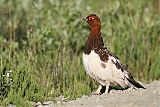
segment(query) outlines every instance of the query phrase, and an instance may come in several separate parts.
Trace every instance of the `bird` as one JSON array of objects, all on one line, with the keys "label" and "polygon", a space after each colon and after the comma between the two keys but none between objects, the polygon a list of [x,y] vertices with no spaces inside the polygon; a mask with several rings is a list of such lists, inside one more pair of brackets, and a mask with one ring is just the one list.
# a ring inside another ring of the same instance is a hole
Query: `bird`
[{"label": "bird", "polygon": [[105,87],[104,95],[105,94],[109,93],[111,85],[112,86],[119,86],[123,88],[121,89],[133,88],[131,89],[136,89],[141,88],[145,89],[144,86],[143,86],[134,79],[132,75],[129,71],[127,67],[123,64],[121,62],[119,58],[112,52],[107,48],[104,45],[104,44],[101,31],[101,21],[99,17],[95,14],[91,14],[84,18],[83,19],[88,23],[90,30],[90,32],[88,38],[86,42],[85,48],[84,48],[82,57],[83,61],[83,65],[87,74],[94,80],[100,84],[98,88],[94,93],[96,95],[100,95],[102,94],[101,90]]}]

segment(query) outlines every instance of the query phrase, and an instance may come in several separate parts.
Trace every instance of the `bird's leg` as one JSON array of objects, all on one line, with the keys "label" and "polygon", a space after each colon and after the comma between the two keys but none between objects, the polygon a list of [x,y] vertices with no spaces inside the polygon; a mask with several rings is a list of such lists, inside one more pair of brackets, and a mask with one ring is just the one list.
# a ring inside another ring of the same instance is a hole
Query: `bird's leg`
[{"label": "bird's leg", "polygon": [[108,94],[109,92],[110,83],[106,81],[106,85],[104,86],[106,86],[106,90],[105,90],[104,94]]},{"label": "bird's leg", "polygon": [[101,94],[100,90],[101,92],[102,86],[103,85],[99,85],[98,89],[92,94],[96,95],[100,95]]}]

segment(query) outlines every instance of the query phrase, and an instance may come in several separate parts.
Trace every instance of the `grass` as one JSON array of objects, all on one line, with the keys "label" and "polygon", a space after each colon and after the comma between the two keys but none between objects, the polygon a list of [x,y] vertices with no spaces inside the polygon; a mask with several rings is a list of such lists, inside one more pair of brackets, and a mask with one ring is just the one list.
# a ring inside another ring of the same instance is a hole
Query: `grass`
[{"label": "grass", "polygon": [[1,12],[0,21],[0,75],[0,105],[16,104],[18,106],[31,106],[29,101],[35,101],[33,102],[52,100],[56,97],[63,95],[72,99],[74,99],[83,95],[91,93],[96,87],[96,83],[86,75],[82,63],[82,53],[89,30],[87,24],[82,21],[82,17],[91,13],[96,13],[101,17],[102,23],[102,29],[105,45],[117,55],[121,59],[124,64],[126,64],[136,79],[147,83],[156,80],[160,79],[160,28],[160,23],[159,12],[160,8],[158,0],[149,1],[145,0],[137,1],[132,0],[130,1],[124,0],[123,2],[114,0],[113,1],[103,0],[97,2],[93,2],[90,0],[88,2],[71,0],[65,1],[58,1],[54,0],[46,1],[30,0],[26,1],[18,0],[11,1],[1,0],[0,3],[0,14]]}]

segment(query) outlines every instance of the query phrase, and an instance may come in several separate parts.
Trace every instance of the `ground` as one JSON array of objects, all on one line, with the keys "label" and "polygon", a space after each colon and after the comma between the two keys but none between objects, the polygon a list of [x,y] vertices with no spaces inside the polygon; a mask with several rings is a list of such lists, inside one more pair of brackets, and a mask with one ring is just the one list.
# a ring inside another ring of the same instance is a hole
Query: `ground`
[{"label": "ground", "polygon": [[160,81],[155,81],[150,84],[148,84],[144,85],[146,89],[130,90],[131,91],[127,90],[123,91],[112,90],[109,94],[105,95],[94,95],[87,97],[89,96],[84,96],[81,98],[77,98],[76,100],[60,103],[62,104],[56,104],[53,106],[60,107],[160,107]]}]

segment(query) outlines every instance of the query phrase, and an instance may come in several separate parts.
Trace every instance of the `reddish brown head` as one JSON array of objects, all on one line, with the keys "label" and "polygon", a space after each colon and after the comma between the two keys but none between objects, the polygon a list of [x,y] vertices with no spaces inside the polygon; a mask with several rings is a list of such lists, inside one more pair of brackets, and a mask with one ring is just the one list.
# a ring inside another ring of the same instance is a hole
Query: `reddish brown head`
[{"label": "reddish brown head", "polygon": [[99,28],[100,30],[101,26],[101,22],[100,19],[97,15],[93,14],[89,14],[91,15],[88,15],[85,19],[89,25],[91,29],[94,28]]},{"label": "reddish brown head", "polygon": [[90,50],[94,50],[96,51],[103,47],[104,46],[102,37],[101,36],[101,31],[100,33],[101,27],[101,23],[100,19],[97,15],[93,14],[89,14],[91,15],[88,15],[85,19],[88,24],[89,24],[90,28],[90,32],[86,43],[86,47],[84,51],[85,54],[88,54],[92,51]]}]

